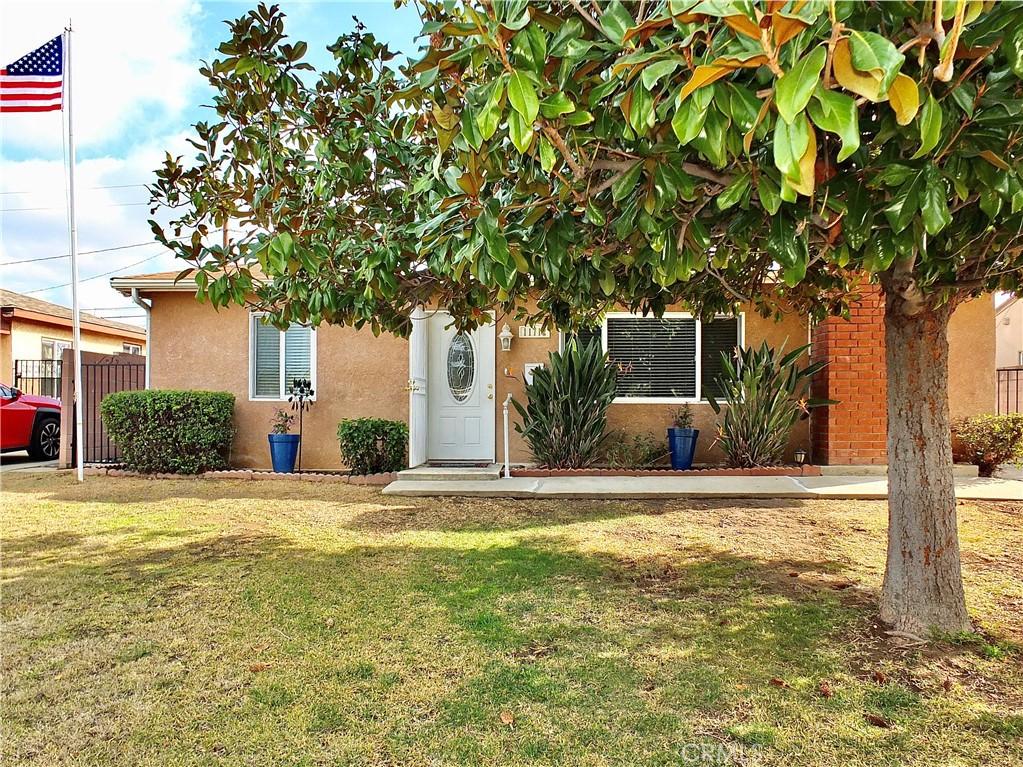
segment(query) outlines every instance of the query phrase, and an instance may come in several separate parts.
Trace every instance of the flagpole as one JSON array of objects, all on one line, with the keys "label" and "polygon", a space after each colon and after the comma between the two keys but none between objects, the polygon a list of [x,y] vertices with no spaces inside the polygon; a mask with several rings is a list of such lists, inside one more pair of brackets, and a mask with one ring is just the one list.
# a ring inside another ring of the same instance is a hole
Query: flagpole
[{"label": "flagpole", "polygon": [[75,453],[78,482],[84,481],[84,423],[82,389],[82,361],[79,292],[78,245],[75,205],[76,200],[74,179],[76,159],[73,131],[71,51],[71,39],[72,29],[70,21],[64,35],[64,66],[65,104],[67,113],[69,158],[68,173],[69,197],[69,231],[72,278],[74,377]]}]

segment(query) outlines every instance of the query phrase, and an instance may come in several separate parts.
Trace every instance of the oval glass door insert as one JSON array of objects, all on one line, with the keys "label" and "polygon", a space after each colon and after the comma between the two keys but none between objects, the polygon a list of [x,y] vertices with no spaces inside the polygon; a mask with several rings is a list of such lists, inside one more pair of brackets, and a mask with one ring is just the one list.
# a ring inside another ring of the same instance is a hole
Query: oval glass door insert
[{"label": "oval glass door insert", "polygon": [[468,335],[459,332],[451,340],[447,354],[447,379],[450,391],[454,399],[458,402],[463,402],[468,399],[473,387],[475,376],[475,356],[471,340]]}]

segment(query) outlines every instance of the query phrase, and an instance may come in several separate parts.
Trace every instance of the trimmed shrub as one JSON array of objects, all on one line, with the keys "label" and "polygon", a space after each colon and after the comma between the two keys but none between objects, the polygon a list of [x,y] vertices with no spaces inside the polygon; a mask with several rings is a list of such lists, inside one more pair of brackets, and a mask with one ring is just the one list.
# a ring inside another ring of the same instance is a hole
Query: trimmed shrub
[{"label": "trimmed shrub", "polygon": [[997,466],[1004,463],[1020,464],[1023,460],[1023,414],[1007,414],[1003,415],[983,415],[955,420],[952,427],[953,456],[956,462],[970,463],[976,465],[981,476],[990,477]]},{"label": "trimmed shrub", "polygon": [[606,433],[607,411],[616,394],[617,371],[601,348],[599,341],[595,339],[585,346],[574,340],[570,340],[563,353],[551,352],[548,366],[534,369],[532,383],[526,385],[527,406],[523,407],[517,400],[511,401],[523,420],[514,427],[520,433],[541,466],[549,468],[582,468],[592,465],[599,457],[611,435]]},{"label": "trimmed shrub", "polygon": [[138,390],[113,393],[102,399],[100,412],[108,434],[121,451],[124,464],[130,470],[147,473],[169,473],[192,474],[227,468],[234,432],[233,421],[234,395],[225,392],[162,390]]},{"label": "trimmed shrub", "polygon": [[408,439],[408,427],[404,422],[375,418],[343,419],[338,427],[337,433],[342,461],[354,474],[368,474],[397,471],[405,468]]}]

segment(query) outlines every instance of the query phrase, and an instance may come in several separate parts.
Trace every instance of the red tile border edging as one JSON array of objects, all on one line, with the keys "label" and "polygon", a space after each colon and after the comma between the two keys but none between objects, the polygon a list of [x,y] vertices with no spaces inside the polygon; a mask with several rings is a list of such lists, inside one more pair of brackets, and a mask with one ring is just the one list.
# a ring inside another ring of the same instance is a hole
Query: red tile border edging
[{"label": "red tile border edging", "polygon": [[746,469],[738,468],[711,467],[703,469],[677,470],[667,469],[599,469],[591,468],[577,469],[511,469],[512,477],[583,477],[594,476],[661,477],[754,477],[777,476],[821,476],[820,467],[815,465],[800,466],[763,467]]},{"label": "red tile border edging", "polygon": [[95,476],[126,477],[152,479],[220,479],[298,481],[360,485],[387,485],[397,479],[397,473],[393,472],[364,475],[355,475],[311,472],[295,473],[277,473],[269,471],[238,469],[206,472],[202,474],[192,475],[165,473],[146,474],[114,467],[96,466],[86,466],[85,475]]}]

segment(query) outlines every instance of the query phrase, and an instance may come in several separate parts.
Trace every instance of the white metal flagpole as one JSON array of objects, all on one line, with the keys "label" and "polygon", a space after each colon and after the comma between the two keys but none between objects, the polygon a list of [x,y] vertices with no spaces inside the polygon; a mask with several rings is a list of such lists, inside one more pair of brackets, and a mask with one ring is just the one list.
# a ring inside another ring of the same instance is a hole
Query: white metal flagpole
[{"label": "white metal flagpole", "polygon": [[84,425],[82,383],[82,361],[79,292],[78,246],[75,210],[75,193],[74,176],[76,160],[73,133],[71,51],[71,40],[72,28],[70,21],[64,35],[64,62],[65,106],[67,114],[69,159],[68,168],[69,196],[69,230],[72,279],[74,373],[75,455],[78,481],[84,481]]}]

